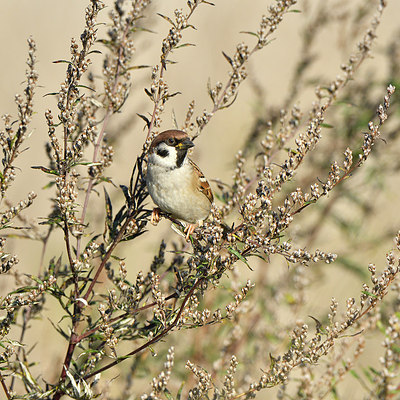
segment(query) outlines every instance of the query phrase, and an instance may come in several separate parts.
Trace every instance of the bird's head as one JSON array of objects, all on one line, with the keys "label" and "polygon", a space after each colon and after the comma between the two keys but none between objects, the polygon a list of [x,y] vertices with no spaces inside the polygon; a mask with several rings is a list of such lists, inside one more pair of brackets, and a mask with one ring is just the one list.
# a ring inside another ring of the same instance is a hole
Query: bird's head
[{"label": "bird's head", "polygon": [[187,155],[188,149],[194,146],[194,144],[185,132],[178,130],[168,130],[159,134],[152,142],[149,149],[149,162],[168,169],[180,168],[183,164]]}]

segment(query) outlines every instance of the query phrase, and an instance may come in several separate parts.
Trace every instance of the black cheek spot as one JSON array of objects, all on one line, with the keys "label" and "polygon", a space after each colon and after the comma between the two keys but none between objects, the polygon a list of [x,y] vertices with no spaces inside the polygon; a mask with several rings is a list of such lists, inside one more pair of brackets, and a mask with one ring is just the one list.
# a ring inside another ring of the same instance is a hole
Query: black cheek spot
[{"label": "black cheek spot", "polygon": [[187,152],[187,150],[185,149],[179,149],[178,148],[177,153],[176,165],[178,168],[181,167],[186,156]]},{"label": "black cheek spot", "polygon": [[168,156],[169,154],[168,150],[164,149],[157,149],[157,155],[158,155],[164,158]]}]

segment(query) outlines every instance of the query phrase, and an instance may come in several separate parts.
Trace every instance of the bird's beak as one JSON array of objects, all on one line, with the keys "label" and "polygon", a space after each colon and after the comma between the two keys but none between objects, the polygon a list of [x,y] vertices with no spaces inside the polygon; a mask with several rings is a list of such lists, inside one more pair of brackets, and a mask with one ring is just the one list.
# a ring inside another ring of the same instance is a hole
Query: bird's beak
[{"label": "bird's beak", "polygon": [[188,137],[181,142],[176,145],[176,148],[180,150],[186,150],[192,147],[194,147],[194,144]]}]

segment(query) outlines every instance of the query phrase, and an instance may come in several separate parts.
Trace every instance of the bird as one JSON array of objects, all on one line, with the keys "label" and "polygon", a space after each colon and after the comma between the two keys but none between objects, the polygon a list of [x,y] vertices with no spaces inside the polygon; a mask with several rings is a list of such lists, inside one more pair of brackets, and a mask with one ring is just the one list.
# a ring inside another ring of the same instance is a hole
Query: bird
[{"label": "bird", "polygon": [[158,134],[153,140],[149,147],[147,165],[146,183],[148,191],[153,201],[159,207],[153,209],[150,222],[155,225],[160,221],[160,210],[171,215],[172,219],[177,219],[186,223],[184,231],[187,242],[197,226],[201,226],[203,222],[210,214],[213,201],[213,193],[207,180],[199,168],[188,156],[188,150],[195,145],[185,131],[171,129]]}]

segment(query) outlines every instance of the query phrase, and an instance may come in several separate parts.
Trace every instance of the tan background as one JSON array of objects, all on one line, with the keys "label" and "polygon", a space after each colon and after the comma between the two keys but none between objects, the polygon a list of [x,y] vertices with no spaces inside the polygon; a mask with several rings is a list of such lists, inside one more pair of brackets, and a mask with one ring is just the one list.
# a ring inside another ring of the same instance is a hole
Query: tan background
[{"label": "tan background", "polygon": [[[60,1],[2,0],[0,4],[0,30],[2,57],[0,65],[0,113],[16,114],[13,97],[23,89],[26,53],[26,38],[31,35],[37,43],[39,82],[35,103],[36,113],[32,122],[33,135],[26,143],[31,149],[19,157],[17,164],[21,169],[10,193],[14,199],[19,200],[32,190],[40,195],[29,211],[30,215],[47,215],[52,192],[40,189],[48,182],[44,174],[30,168],[31,165],[47,165],[43,144],[48,140],[43,111],[50,107],[56,115],[55,99],[43,95],[57,90],[64,77],[65,65],[53,64],[53,60],[69,58],[69,43],[72,36],[78,38],[83,28],[83,15],[87,1],[77,0]],[[254,0],[215,0],[216,7],[201,6],[192,21],[198,30],[185,33],[184,41],[195,43],[196,47],[188,47],[175,52],[173,58],[180,63],[169,67],[166,76],[171,92],[178,91],[183,93],[171,102],[179,122],[183,121],[188,103],[196,98],[197,114],[211,106],[206,94],[207,80],[225,82],[229,68],[220,51],[233,54],[236,43],[244,40],[252,44],[251,37],[238,33],[257,29],[261,15],[270,1]],[[252,109],[257,106],[254,102],[249,82],[245,82],[235,106],[216,115],[197,141],[195,158],[208,178],[230,179],[232,156],[241,146],[251,120]],[[300,50],[299,28],[305,23],[300,14],[287,15],[275,35],[277,39],[252,59],[250,67],[266,92],[267,103],[284,100],[289,80],[288,76]],[[150,112],[151,106],[142,88],[148,86],[149,70],[141,70],[135,73],[131,96],[121,115],[116,116],[108,129],[115,134],[123,122],[133,118],[134,125],[120,139],[115,148],[115,162],[109,173],[117,184],[128,182],[133,163],[143,140],[142,122],[134,114]],[[314,73],[333,79],[339,72],[339,67],[348,57],[359,37],[345,37],[346,31],[328,28],[319,39],[317,45],[321,49]],[[157,18],[152,28],[156,34],[141,34],[136,45],[137,53],[135,64],[155,65],[158,61],[161,38],[165,36],[168,26],[162,19]],[[400,1],[390,0],[378,33],[378,44],[368,67],[384,72],[386,67],[379,51],[399,26]],[[141,239],[119,250],[126,258],[133,275],[139,269],[146,270],[158,242],[146,235]],[[36,331],[38,335],[48,335],[49,342],[40,341],[37,351],[47,358],[54,358],[60,361],[67,347],[51,330],[49,321],[42,321]],[[37,262],[41,249],[40,245],[27,243],[23,250],[18,248],[21,271],[36,274],[38,267]],[[185,1],[153,1],[158,12],[170,15],[175,7],[185,7]],[[314,95],[309,89],[299,101],[301,107],[307,110]],[[58,254],[64,249],[60,235],[51,242],[51,252]],[[12,278],[0,276],[0,296],[13,284]],[[44,378],[51,380],[57,375],[52,362],[46,362],[48,368],[44,373]],[[149,227],[150,232],[170,233],[169,224],[163,221],[158,228]],[[162,128],[172,127],[171,108],[167,107]],[[388,210],[396,204],[397,196],[389,192],[387,200]],[[337,43],[344,38],[348,40],[347,51],[337,51]],[[318,293],[319,302],[329,304],[330,293]],[[400,223],[383,212],[381,218],[395,226]],[[101,13],[101,20],[106,21],[107,9]],[[104,37],[104,27],[100,26],[99,37]],[[323,248],[331,252],[328,239]]]}]

